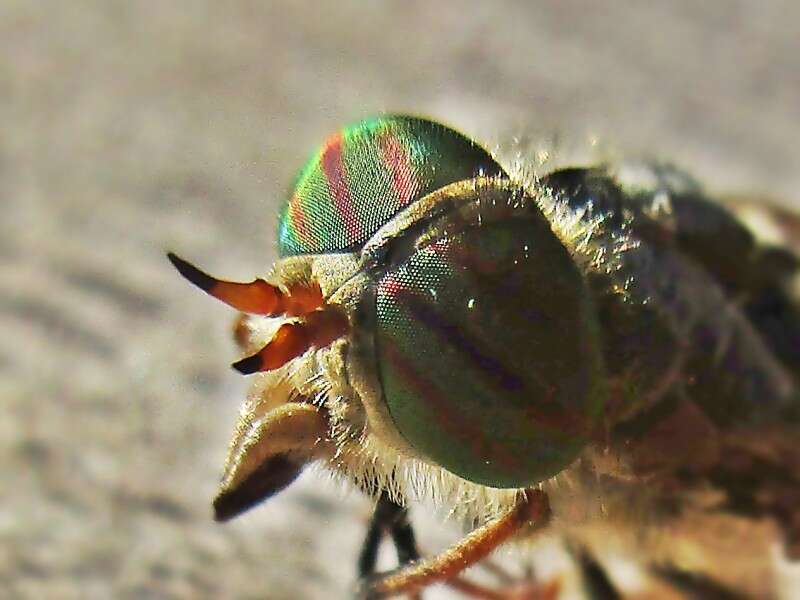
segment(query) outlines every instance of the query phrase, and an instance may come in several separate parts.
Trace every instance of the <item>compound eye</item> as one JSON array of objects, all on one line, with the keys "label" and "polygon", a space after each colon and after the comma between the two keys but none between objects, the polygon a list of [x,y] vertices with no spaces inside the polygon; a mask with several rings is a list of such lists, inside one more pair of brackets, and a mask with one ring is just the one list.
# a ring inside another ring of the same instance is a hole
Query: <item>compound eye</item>
[{"label": "compound eye", "polygon": [[493,487],[524,487],[554,476],[576,458],[596,426],[602,408],[604,387],[600,351],[592,308],[584,281],[569,255],[551,231],[524,219],[513,219],[470,229],[438,240],[417,251],[377,282],[376,342],[379,374],[388,411],[401,435],[424,457],[467,480]]},{"label": "compound eye", "polygon": [[460,133],[433,121],[400,115],[385,115],[355,124],[332,135],[310,159],[299,174],[292,194],[281,211],[278,232],[280,256],[356,251],[395,214],[430,192],[454,182],[472,178],[478,175],[503,175],[503,169],[493,159],[488,152]]}]

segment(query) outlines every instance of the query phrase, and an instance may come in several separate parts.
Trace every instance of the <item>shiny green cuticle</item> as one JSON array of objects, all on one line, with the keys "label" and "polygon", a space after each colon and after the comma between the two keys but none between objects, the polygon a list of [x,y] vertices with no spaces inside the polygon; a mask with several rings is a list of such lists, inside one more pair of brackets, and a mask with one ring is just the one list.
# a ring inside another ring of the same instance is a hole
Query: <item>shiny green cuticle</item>
[{"label": "shiny green cuticle", "polygon": [[518,219],[470,229],[428,245],[382,278],[378,285],[376,339],[379,370],[388,410],[399,431],[415,449],[432,462],[470,481],[494,487],[523,487],[545,480],[568,466],[585,446],[601,412],[604,397],[603,372],[594,313],[584,282],[567,252],[547,227]]},{"label": "shiny green cuticle", "polygon": [[407,116],[386,115],[359,122],[332,135],[310,159],[297,177],[294,191],[281,210],[278,229],[278,248],[280,256],[355,251],[400,210],[429,193],[446,185],[481,174],[494,175],[502,174],[503,170],[485,150],[463,135],[436,122]]}]

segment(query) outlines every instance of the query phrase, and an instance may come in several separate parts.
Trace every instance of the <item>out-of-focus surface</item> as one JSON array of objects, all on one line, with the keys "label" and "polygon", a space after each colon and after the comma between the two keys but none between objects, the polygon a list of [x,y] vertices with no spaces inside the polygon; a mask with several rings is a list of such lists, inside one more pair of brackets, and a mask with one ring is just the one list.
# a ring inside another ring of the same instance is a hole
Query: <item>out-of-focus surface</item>
[{"label": "out-of-focus surface", "polygon": [[[791,202],[800,199],[798,4],[792,2],[548,3],[390,3],[128,2],[123,1],[35,2],[6,0],[0,4],[0,482],[0,596],[20,598],[346,598],[369,506],[313,471],[264,507],[224,527],[211,522],[209,505],[245,383],[225,365],[236,356],[227,330],[232,313],[182,282],[164,259],[164,249],[173,248],[217,274],[245,280],[272,264],[276,208],[292,178],[315,144],[339,125],[382,110],[410,111],[439,117],[482,139],[494,140],[520,128],[576,130],[609,139],[621,148],[651,151],[687,167],[714,190],[754,191]],[[419,511],[426,546],[442,545],[453,533]]]}]

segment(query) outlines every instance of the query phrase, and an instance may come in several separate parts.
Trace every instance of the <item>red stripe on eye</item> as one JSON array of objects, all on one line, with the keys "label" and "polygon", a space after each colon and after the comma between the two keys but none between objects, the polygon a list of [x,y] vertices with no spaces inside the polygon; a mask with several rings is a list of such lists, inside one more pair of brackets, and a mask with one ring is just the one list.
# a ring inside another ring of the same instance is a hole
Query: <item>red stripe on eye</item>
[{"label": "red stripe on eye", "polygon": [[313,244],[315,241],[308,225],[307,217],[303,206],[301,197],[295,194],[291,199],[289,203],[289,212],[290,222],[294,231],[299,241],[304,244]]},{"label": "red stripe on eye", "polygon": [[434,382],[422,375],[412,363],[405,358],[393,340],[385,339],[381,341],[381,349],[386,359],[398,373],[400,379],[417,394],[418,398],[423,402],[432,404],[435,408],[431,413],[441,429],[448,436],[463,443],[476,459],[483,460],[491,459],[510,469],[515,470],[520,468],[520,457],[507,449],[502,440],[493,439],[483,428],[481,424],[473,423],[458,411],[458,398],[452,398],[442,391]]},{"label": "red stripe on eye", "polygon": [[395,274],[389,274],[380,282],[380,287],[381,293],[392,299],[394,299],[403,293],[413,293],[413,290],[404,282],[397,278]]},{"label": "red stripe on eye", "polygon": [[418,192],[419,185],[409,161],[409,155],[401,143],[390,133],[381,138],[380,142],[384,162],[391,171],[393,188],[398,206],[407,206]]},{"label": "red stripe on eye", "polygon": [[361,239],[361,227],[357,216],[355,212],[345,174],[342,156],[343,137],[341,133],[330,137],[323,149],[320,161],[322,169],[328,183],[329,190],[333,198],[337,213],[341,216],[345,229],[347,243]]}]

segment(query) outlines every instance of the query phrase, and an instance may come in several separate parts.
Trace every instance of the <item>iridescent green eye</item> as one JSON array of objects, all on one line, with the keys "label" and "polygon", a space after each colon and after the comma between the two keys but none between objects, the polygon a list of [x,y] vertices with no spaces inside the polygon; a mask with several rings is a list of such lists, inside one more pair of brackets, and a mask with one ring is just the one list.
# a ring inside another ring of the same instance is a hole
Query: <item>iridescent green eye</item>
[{"label": "iridescent green eye", "polygon": [[282,209],[278,230],[279,255],[283,256],[354,251],[400,210],[427,194],[448,184],[477,176],[502,174],[503,170],[485,150],[466,137],[438,123],[413,117],[388,115],[363,121],[331,136],[300,172],[292,195]]},{"label": "iridescent green eye", "polygon": [[468,480],[494,487],[523,487],[555,475],[577,457],[596,423],[603,401],[602,370],[596,326],[586,286],[571,257],[542,219],[508,219],[466,229],[455,235],[444,236],[413,253],[383,276],[376,287],[376,342],[379,373],[388,410],[398,430],[415,449],[435,463]]}]

